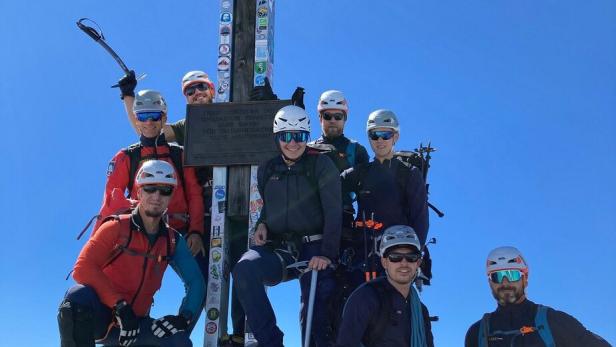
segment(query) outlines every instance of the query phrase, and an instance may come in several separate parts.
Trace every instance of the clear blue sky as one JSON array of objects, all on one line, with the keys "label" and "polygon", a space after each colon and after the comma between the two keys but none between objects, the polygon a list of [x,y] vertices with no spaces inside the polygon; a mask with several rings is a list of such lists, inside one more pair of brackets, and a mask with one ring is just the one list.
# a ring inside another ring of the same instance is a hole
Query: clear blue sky
[{"label": "clear blue sky", "polygon": [[[432,218],[430,235],[439,238],[433,250],[435,283],[422,296],[432,314],[442,317],[432,328],[439,346],[460,346],[468,326],[495,307],[484,274],[485,256],[494,246],[515,245],[524,252],[530,265],[529,298],[572,314],[592,330],[616,344],[616,262],[613,248],[616,241],[616,9],[615,1],[360,1],[343,0],[277,1],[274,91],[281,97],[289,97],[297,84],[306,88],[307,107],[316,125],[316,100],[322,91],[333,88],[345,91],[352,107],[346,135],[367,144],[364,128],[367,113],[378,108],[392,108],[402,120],[402,138],[397,149],[413,149],[421,141],[431,140],[436,147],[431,174],[431,200],[447,213],[444,219]],[[187,70],[201,69],[216,75],[218,1],[38,1],[4,1],[0,3],[0,110],[7,146],[0,176],[4,250],[0,253],[2,325],[2,345],[48,346],[57,344],[56,310],[65,289],[73,283],[64,279],[82,245],[73,238],[100,206],[108,161],[119,148],[137,140],[126,120],[117,90],[108,88],[123,74],[110,56],[74,26],[79,17],[93,17],[103,28],[109,42],[131,68],[149,75],[138,87],[160,89],[170,103],[170,121],[184,117],[185,108],[179,81]],[[270,291],[288,346],[298,346],[298,288],[295,282]],[[157,299],[154,314],[174,312],[183,293],[171,271]],[[193,335],[197,347],[202,340],[202,322]]]}]

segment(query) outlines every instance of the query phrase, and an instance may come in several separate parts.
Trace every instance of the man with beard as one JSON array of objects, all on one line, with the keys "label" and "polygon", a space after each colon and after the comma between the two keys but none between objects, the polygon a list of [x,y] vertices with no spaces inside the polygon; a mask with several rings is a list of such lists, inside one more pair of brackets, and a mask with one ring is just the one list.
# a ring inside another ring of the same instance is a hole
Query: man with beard
[{"label": "man with beard", "polygon": [[525,290],[528,284],[529,269],[527,263],[519,250],[513,247],[498,247],[490,252],[487,259],[487,273],[489,286],[498,305],[494,312],[485,314],[481,320],[473,324],[467,332],[465,340],[465,347],[484,347],[545,346],[569,346],[600,347],[611,346],[605,340],[586,329],[582,324],[573,317],[563,312],[527,300]]},{"label": "man with beard", "polygon": [[[82,250],[75,265],[73,276],[78,284],[68,290],[58,312],[58,322],[62,347],[91,347],[97,342],[102,344],[128,346],[135,344],[142,346],[192,347],[189,337],[191,328],[198,319],[205,296],[205,284],[198,267],[183,237],[168,226],[162,218],[179,186],[177,175],[171,163],[160,160],[149,160],[142,165],[136,176],[136,196],[139,201],[132,213],[113,216],[105,220],[97,231],[88,241]],[[185,286],[186,293],[177,315],[168,315],[155,320],[149,316],[154,294],[160,288],[167,265],[171,265]]]},{"label": "man with beard", "polygon": [[336,347],[359,347],[360,343],[367,347],[428,347],[433,346],[433,339],[429,314],[427,309],[420,300],[417,291],[412,285],[421,264],[421,248],[419,240],[411,227],[403,225],[395,225],[386,229],[383,234],[379,253],[381,257],[381,263],[386,273],[386,277],[381,277],[363,284],[352,293],[344,309],[342,323],[338,334]]}]

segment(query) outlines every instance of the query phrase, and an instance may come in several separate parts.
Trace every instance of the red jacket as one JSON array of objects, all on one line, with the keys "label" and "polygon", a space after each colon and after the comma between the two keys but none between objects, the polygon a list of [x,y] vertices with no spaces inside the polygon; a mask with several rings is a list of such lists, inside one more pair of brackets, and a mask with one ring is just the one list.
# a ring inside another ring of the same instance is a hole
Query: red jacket
[{"label": "red jacket", "polygon": [[[111,308],[120,300],[126,300],[132,307],[136,315],[140,317],[146,316],[149,312],[155,292],[160,288],[164,272],[168,264],[168,257],[174,252],[176,240],[174,234],[162,222],[158,237],[153,245],[149,246],[149,241],[144,231],[140,231],[141,223],[138,213],[127,215],[121,215],[118,219],[104,222],[98,231],[88,241],[82,250],[75,265],[73,276],[78,283],[92,287],[105,305]],[[119,252],[117,248],[124,245],[129,251]],[[148,257],[142,256],[147,253]]]},{"label": "red jacket", "polygon": [[[203,235],[204,231],[204,207],[201,187],[198,182],[194,167],[175,168],[175,170],[182,169],[185,183],[180,182],[181,176],[177,174],[178,182],[168,207],[169,223],[174,229],[198,232]],[[113,189],[119,189],[122,193],[126,190],[129,182],[130,164],[130,157],[121,149],[110,162],[107,174],[107,180],[103,202],[99,215],[103,217],[119,213],[115,207],[112,197]],[[158,141],[158,146],[149,146],[145,143],[153,139],[142,139],[141,158],[160,156],[158,160],[164,160],[175,166],[169,155],[169,146],[161,135]],[[134,183],[129,198],[137,200],[137,187]],[[180,217],[189,215],[189,225]],[[96,231],[103,219],[99,219],[93,230]]]}]

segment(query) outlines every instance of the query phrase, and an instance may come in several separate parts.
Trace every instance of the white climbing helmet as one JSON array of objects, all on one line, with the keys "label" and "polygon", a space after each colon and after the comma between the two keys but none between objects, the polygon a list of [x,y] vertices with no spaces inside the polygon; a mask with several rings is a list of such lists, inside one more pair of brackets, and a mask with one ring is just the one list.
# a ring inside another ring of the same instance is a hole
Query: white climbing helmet
[{"label": "white climbing helmet", "polygon": [[176,173],[174,167],[168,162],[161,160],[148,160],[142,165],[137,174],[135,181],[137,186],[155,184],[176,186],[177,184]]},{"label": "white climbing helmet", "polygon": [[344,95],[341,91],[335,90],[328,90],[321,94],[318,102],[317,109],[320,115],[321,111],[332,110],[339,110],[344,111],[345,115],[348,115],[348,103]]},{"label": "white climbing helmet", "polygon": [[496,248],[489,253],[486,264],[486,270],[487,274],[500,270],[514,269],[519,270],[528,278],[528,266],[520,251],[517,248],[509,246],[505,246]]},{"label": "white climbing helmet", "polygon": [[291,105],[282,108],[276,113],[273,124],[273,133],[275,134],[279,132],[286,131],[304,131],[309,133],[311,131],[310,126],[310,118],[305,110],[297,106]]}]

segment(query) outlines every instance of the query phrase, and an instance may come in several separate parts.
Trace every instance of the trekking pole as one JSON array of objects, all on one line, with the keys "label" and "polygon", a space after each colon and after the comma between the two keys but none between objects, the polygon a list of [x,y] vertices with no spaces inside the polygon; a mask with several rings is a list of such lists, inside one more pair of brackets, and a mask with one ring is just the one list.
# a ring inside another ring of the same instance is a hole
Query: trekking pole
[{"label": "trekking pole", "polygon": [[307,318],[305,335],[304,342],[304,347],[309,347],[310,343],[312,323],[314,305],[318,275],[318,271],[315,269],[313,269],[311,275],[311,282],[309,295],[309,299],[307,311]]},{"label": "trekking pole", "polygon": [[[425,148],[421,142],[419,148],[414,150],[419,154],[421,160],[422,172],[424,181],[426,185],[426,194],[429,195],[429,185],[427,182],[427,178],[428,172],[430,165],[429,165],[431,158],[431,153],[436,151],[436,148],[431,147],[431,140]],[[427,202],[428,207],[432,209],[437,215],[440,218],[444,217],[444,213],[435,206],[429,202]]]},{"label": "trekking pole", "polygon": [[[106,42],[102,30],[98,24],[92,20],[88,18],[80,18],[76,23],[79,29],[80,29],[106,50],[115,60],[127,76],[131,72],[123,61],[116,53]],[[94,23],[98,27],[98,31],[92,27],[87,25],[82,22],[87,21]],[[147,75],[143,74],[136,79],[139,80],[143,79]],[[116,84],[112,86],[113,89],[120,86]]]}]

